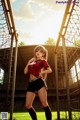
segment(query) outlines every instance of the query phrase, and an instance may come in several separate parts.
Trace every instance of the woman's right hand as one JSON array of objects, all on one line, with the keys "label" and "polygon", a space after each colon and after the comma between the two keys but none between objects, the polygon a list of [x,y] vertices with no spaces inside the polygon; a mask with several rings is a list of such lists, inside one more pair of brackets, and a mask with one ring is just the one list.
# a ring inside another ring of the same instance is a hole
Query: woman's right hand
[{"label": "woman's right hand", "polygon": [[30,63],[36,60],[35,59],[34,57],[30,59],[27,64],[25,68],[24,69],[24,74],[27,74],[28,72],[28,65],[32,64]]},{"label": "woman's right hand", "polygon": [[37,59],[33,58],[35,57],[31,58],[28,62],[28,64],[29,64]]}]

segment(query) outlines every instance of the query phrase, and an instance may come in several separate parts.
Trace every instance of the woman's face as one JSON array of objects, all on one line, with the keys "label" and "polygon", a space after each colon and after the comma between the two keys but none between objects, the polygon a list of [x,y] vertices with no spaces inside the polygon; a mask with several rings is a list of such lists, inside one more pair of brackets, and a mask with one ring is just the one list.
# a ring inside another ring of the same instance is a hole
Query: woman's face
[{"label": "woman's face", "polygon": [[37,50],[35,54],[37,58],[42,58],[44,54],[41,50],[38,50],[38,52]]}]

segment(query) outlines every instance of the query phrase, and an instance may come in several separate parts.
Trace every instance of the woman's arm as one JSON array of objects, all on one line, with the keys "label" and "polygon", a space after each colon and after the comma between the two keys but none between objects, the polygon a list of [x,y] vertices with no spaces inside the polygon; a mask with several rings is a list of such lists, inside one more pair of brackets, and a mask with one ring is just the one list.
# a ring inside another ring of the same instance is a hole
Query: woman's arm
[{"label": "woman's arm", "polygon": [[27,74],[28,72],[28,65],[35,60],[35,58],[31,58],[28,62],[25,68],[24,69],[24,74]]},{"label": "woman's arm", "polygon": [[49,67],[46,68],[48,69],[42,69],[39,75],[40,76],[42,77],[46,74],[52,73],[52,69]]},{"label": "woman's arm", "polygon": [[52,73],[52,69],[50,67],[46,67],[48,68],[42,71],[41,70],[41,74],[47,74]]},{"label": "woman's arm", "polygon": [[24,69],[24,74],[27,74],[28,72],[28,63]]}]

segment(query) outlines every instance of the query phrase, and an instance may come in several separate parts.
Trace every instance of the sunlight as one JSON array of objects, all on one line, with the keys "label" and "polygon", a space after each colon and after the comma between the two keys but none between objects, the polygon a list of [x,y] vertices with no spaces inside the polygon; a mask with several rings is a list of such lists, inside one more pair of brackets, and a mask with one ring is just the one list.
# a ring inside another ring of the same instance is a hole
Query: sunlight
[{"label": "sunlight", "polygon": [[[48,39],[49,38],[53,38],[56,42],[57,40],[60,29],[61,23],[62,23],[63,17],[65,11],[66,3],[65,5],[56,3],[56,1],[53,1],[47,0],[47,2],[43,0],[44,1],[29,0],[22,2],[22,0],[18,3],[18,2],[19,1],[15,0],[14,4],[12,4],[13,9],[14,17],[16,24],[17,31],[19,34],[19,42],[23,41],[24,42],[28,45],[29,43],[29,45],[34,44],[44,44]],[[23,9],[24,8],[26,9]]]},{"label": "sunlight", "polygon": [[[19,37],[19,42],[21,40],[22,42],[22,39],[25,43],[30,45],[31,44],[44,44],[48,39],[50,37],[54,39],[56,41],[58,36],[61,24],[63,17],[64,11],[62,10],[58,11],[53,11],[52,10],[53,14],[48,12],[45,14],[44,15],[44,16],[37,20],[35,24],[35,28],[33,29],[32,27],[30,34],[30,36],[29,37],[25,39],[24,35],[23,37]],[[25,29],[24,27],[23,29]]]}]

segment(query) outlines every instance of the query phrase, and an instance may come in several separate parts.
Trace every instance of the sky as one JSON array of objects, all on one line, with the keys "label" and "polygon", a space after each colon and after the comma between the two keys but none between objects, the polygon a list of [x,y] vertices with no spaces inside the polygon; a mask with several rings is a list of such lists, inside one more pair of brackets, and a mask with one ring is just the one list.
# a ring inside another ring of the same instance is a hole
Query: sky
[{"label": "sky", "polygon": [[66,4],[60,3],[59,4],[60,0],[30,0],[10,0],[13,13],[13,16],[15,24],[16,30],[19,35],[19,44],[22,41],[26,43],[28,45],[40,44],[44,44],[48,39],[49,38],[53,38],[56,42],[57,40],[60,29],[62,21],[66,6]]}]

